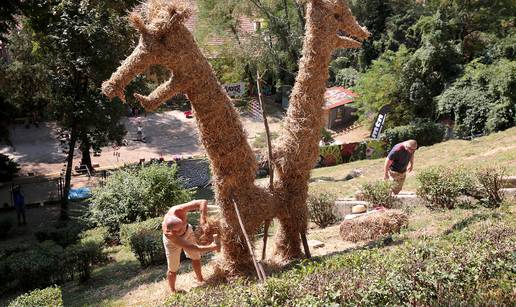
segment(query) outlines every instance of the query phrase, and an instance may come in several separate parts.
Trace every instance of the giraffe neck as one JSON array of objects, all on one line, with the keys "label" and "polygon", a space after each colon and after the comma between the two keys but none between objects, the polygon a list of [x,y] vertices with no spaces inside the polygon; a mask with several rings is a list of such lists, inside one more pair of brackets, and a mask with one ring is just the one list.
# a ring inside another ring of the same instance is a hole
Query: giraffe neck
[{"label": "giraffe neck", "polygon": [[297,174],[301,181],[307,179],[312,168],[318,153],[318,145],[323,121],[322,121],[324,97],[328,75],[328,67],[333,49],[333,39],[336,34],[323,25],[326,15],[322,8],[314,8],[312,3],[308,3],[307,12],[306,34],[303,47],[303,56],[300,62],[300,67],[290,99],[290,104],[285,121],[280,143],[281,169],[286,174],[293,172]]},{"label": "giraffe neck", "polygon": [[254,182],[257,166],[256,159],[249,144],[239,116],[230,99],[218,81],[211,66],[194,41],[190,33],[187,42],[183,41],[189,48],[183,46],[183,50],[188,50],[182,60],[188,64],[184,70],[177,66],[173,72],[181,75],[181,79],[187,80],[188,85],[185,90],[194,110],[201,141],[211,162],[214,180],[213,181],[219,196],[229,197],[237,191],[243,191],[254,186]]},{"label": "giraffe neck", "polygon": [[313,101],[315,99],[318,105],[322,107],[324,92],[326,88],[326,84],[328,77],[328,68],[334,48],[332,42],[336,33],[319,24],[324,22],[324,10],[317,8],[312,4],[308,4],[307,11],[306,34],[303,46],[303,55],[300,61],[299,70],[293,92],[303,93],[303,95],[293,98],[294,102],[299,99]]}]

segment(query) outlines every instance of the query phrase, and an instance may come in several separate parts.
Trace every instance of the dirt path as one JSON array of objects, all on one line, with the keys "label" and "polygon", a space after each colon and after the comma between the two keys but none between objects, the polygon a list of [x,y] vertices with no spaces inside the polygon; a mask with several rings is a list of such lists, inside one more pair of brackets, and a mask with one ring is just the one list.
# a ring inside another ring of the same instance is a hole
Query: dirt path
[{"label": "dirt path", "polygon": [[[123,122],[128,132],[126,136],[127,145],[116,149],[110,146],[102,148],[102,154],[97,157],[92,156],[92,162],[98,164],[102,168],[109,168],[137,162],[141,159],[149,160],[162,157],[167,160],[172,159],[177,156],[185,157],[204,154],[204,150],[199,142],[198,130],[194,118],[187,119],[182,112],[174,110],[160,113],[155,113],[137,117],[124,118]],[[43,123],[38,127],[25,128],[22,124],[12,127],[10,131],[13,147],[9,147],[4,145],[0,146],[0,153],[9,155],[22,166],[21,174],[34,173],[38,175],[59,174],[64,166],[66,156],[58,142],[57,127],[55,123]],[[256,135],[264,131],[262,121],[242,114],[242,121],[251,144]],[[279,130],[282,116],[280,112],[276,112],[270,119],[271,131]],[[137,130],[138,125],[142,126],[146,142],[137,141]],[[74,165],[78,165],[80,160],[80,152],[75,151]]]}]

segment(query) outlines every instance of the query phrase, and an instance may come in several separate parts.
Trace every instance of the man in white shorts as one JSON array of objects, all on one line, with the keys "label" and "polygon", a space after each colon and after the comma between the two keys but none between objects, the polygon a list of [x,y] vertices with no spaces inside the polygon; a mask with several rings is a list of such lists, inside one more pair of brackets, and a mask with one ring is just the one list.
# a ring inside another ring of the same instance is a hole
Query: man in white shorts
[{"label": "man in white shorts", "polygon": [[213,251],[220,252],[220,245],[216,239],[212,244],[204,246],[198,245],[194,236],[192,227],[187,220],[187,213],[191,211],[200,210],[200,224],[202,225],[206,222],[207,208],[207,200],[193,200],[193,201],[170,208],[165,216],[162,224],[163,236],[163,241],[166,253],[168,270],[167,274],[167,278],[171,291],[175,292],[176,273],[179,267],[181,250],[184,250],[187,257],[191,259],[193,269],[199,282],[204,282],[201,270],[201,265],[200,261],[201,253]]}]

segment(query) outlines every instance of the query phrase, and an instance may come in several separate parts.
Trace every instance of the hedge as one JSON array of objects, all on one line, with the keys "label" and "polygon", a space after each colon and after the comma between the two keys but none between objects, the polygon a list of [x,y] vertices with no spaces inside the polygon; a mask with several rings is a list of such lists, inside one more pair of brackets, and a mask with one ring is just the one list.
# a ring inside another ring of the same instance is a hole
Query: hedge
[{"label": "hedge", "polygon": [[104,262],[107,258],[103,252],[103,248],[107,231],[97,229],[82,233],[77,242],[64,248],[55,242],[48,240],[35,245],[29,246],[24,249],[11,251],[0,255],[0,293],[14,289],[21,289],[28,290],[40,287],[45,287],[54,284],[72,280],[77,276],[82,281],[89,279],[93,265]]},{"label": "hedge", "polygon": [[162,264],[166,262],[166,258],[162,238],[162,232],[161,228],[162,218],[158,217],[144,221],[144,222],[128,224],[122,224],[120,228],[120,238],[122,243],[126,246],[130,248],[143,267],[146,267],[150,265]]},{"label": "hedge", "polygon": [[43,307],[62,307],[63,303],[61,289],[58,287],[50,287],[40,290],[38,289],[22,295],[10,302],[9,307],[36,307],[34,306]]},{"label": "hedge", "polygon": [[414,139],[418,142],[418,146],[429,146],[441,142],[444,138],[445,133],[445,129],[443,125],[431,122],[420,122],[412,125],[400,126],[390,129],[386,129],[384,136],[388,144],[388,151],[395,145],[399,143],[410,139]]}]

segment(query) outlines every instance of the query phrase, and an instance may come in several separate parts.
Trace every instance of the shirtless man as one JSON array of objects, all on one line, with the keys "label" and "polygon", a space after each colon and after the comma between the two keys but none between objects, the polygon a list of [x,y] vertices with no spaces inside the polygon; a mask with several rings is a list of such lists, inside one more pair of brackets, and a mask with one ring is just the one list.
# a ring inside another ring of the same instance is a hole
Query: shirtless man
[{"label": "shirtless man", "polygon": [[169,286],[172,292],[176,292],[175,286],[176,278],[176,273],[179,267],[181,250],[184,250],[188,258],[192,259],[192,266],[198,281],[202,282],[204,281],[201,270],[201,265],[200,261],[201,253],[213,251],[220,252],[220,245],[216,239],[214,243],[209,245],[203,246],[197,244],[194,235],[192,227],[187,220],[187,213],[191,211],[200,210],[200,224],[202,225],[206,222],[207,210],[207,200],[194,200],[187,203],[175,206],[169,209],[165,216],[162,224],[163,236],[163,241],[166,253],[168,270],[167,275]]}]

